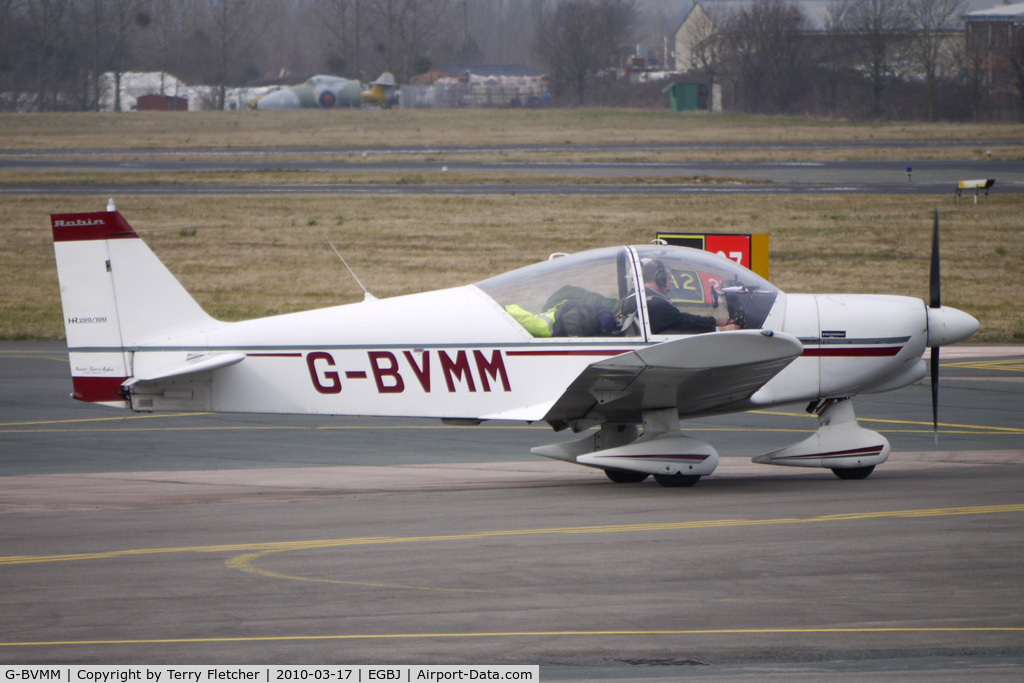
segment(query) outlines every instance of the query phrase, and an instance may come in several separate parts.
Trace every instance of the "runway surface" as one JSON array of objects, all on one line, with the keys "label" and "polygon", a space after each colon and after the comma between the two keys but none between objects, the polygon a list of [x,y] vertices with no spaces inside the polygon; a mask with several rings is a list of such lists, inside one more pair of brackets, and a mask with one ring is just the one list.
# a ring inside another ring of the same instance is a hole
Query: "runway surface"
[{"label": "runway surface", "polygon": [[836,141],[715,142],[681,142],[594,144],[511,144],[477,145],[301,146],[286,147],[155,148],[88,148],[56,150],[0,149],[0,158],[113,157],[145,157],[156,158],[186,154],[198,157],[293,155],[315,156],[356,154],[379,155],[415,155],[438,154],[458,155],[477,154],[527,154],[572,152],[605,153],[695,151],[735,151],[752,152],[775,151],[806,151],[846,149],[914,149],[931,148],[985,150],[1021,146],[1021,141],[1016,139],[934,140],[901,140],[896,142],[888,140]]},{"label": "runway surface", "polygon": [[[770,184],[724,183],[661,183],[652,185],[612,183],[588,184],[527,183],[461,184],[429,184],[417,185],[395,184],[277,184],[269,185],[238,184],[226,185],[204,184],[120,184],[114,183],[0,185],[0,195],[67,195],[100,196],[151,195],[321,195],[506,195],[672,195],[691,194],[708,195],[731,194],[871,194],[894,195],[947,195],[952,202],[956,183],[919,183],[908,184],[849,181],[838,183],[810,183],[774,182]],[[1024,191],[1024,184],[1005,189],[1009,191]],[[973,194],[967,194],[965,201],[973,201]]]},{"label": "runway surface", "polygon": [[[953,195],[958,180],[996,178],[994,193],[1024,191],[1024,161],[946,161],[905,159],[880,161],[740,161],[600,162],[595,163],[532,161],[498,162],[459,161],[466,154],[525,154],[553,152],[603,152],[702,151],[740,149],[751,151],[782,149],[796,151],[841,147],[890,148],[888,143],[764,145],[759,147],[713,144],[701,145],[568,146],[348,148],[328,148],[253,150],[68,150],[60,152],[34,152],[0,151],[0,171],[91,173],[98,177],[87,183],[0,183],[0,194],[17,195],[48,194],[450,194],[698,194],[746,193],[761,194],[824,193]],[[361,183],[272,184],[154,183],[145,178],[152,173],[283,172],[350,174],[474,173],[505,177],[504,183]],[[516,180],[522,176],[551,176],[616,179],[629,178],[635,182],[551,183]],[[134,182],[102,183],[101,176],[112,173],[139,174]],[[998,147],[1007,143],[982,141],[932,146]],[[399,154],[439,156],[444,160],[389,160]],[[328,156],[363,154],[370,162],[324,158]],[[697,177],[695,182],[671,180]]]},{"label": "runway surface", "polygon": [[819,680],[857,673],[867,678],[1019,680],[1024,666],[1024,348],[951,347],[943,350],[939,446],[931,433],[928,383],[855,401],[859,419],[891,440],[895,454],[866,481],[840,481],[827,472],[750,465],[749,456],[804,438],[817,424],[798,407],[686,422],[684,429],[714,444],[725,457],[718,471],[690,490],[610,483],[599,471],[528,457],[529,446],[566,438],[536,426],[504,425],[458,428],[425,421],[220,415],[130,415],[73,402],[62,344],[0,343],[0,663],[539,663],[542,680],[649,680],[694,675],[724,680]]}]

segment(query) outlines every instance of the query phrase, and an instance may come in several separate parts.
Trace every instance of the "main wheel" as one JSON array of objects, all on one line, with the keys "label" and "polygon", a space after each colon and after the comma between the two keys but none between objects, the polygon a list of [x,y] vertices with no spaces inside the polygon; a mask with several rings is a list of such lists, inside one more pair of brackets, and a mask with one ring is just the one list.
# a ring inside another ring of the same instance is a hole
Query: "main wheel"
[{"label": "main wheel", "polygon": [[607,477],[614,483],[640,483],[647,479],[649,475],[646,473],[629,470],[614,468],[609,468],[604,470]]},{"label": "main wheel", "polygon": [[654,477],[659,484],[665,487],[691,487],[696,484],[702,475],[689,475],[677,474],[671,475],[659,474],[655,474]]},{"label": "main wheel", "polygon": [[843,480],[859,480],[867,478],[873,471],[876,466],[872,465],[855,468],[832,468],[833,473],[839,478]]}]

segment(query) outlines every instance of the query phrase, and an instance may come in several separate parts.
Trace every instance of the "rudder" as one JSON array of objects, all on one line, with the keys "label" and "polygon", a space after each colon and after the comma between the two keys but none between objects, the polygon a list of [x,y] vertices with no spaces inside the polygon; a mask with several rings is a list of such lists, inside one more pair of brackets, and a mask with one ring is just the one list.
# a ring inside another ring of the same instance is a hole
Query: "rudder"
[{"label": "rudder", "polygon": [[202,331],[220,324],[206,314],[119,213],[115,210],[102,212],[52,214],[51,219],[58,276],[75,398],[118,407],[128,407],[120,386],[131,376],[132,352],[142,343],[148,344]]}]

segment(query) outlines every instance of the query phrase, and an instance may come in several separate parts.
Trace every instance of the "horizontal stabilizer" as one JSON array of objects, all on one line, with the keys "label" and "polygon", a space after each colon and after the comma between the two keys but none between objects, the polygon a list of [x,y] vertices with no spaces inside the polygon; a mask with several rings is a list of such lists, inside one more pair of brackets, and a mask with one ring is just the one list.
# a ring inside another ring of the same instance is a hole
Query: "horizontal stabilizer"
[{"label": "horizontal stabilizer", "polygon": [[159,361],[165,354],[157,354],[153,361],[147,358],[148,354],[135,354],[134,376],[124,384],[130,386],[140,381],[148,381],[164,379],[202,372],[206,372],[233,365],[245,360],[246,354],[237,352],[222,352],[224,353],[190,354],[184,361],[174,362]]}]

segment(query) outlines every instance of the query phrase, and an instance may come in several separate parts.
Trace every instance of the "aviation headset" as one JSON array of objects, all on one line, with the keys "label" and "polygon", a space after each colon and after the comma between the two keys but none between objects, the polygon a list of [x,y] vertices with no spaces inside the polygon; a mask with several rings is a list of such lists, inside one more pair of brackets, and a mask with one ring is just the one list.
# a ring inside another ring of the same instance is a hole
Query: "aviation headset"
[{"label": "aviation headset", "polygon": [[668,271],[664,265],[660,260],[652,259],[642,259],[642,271],[645,282],[652,282],[662,289],[667,287],[669,275]]}]

